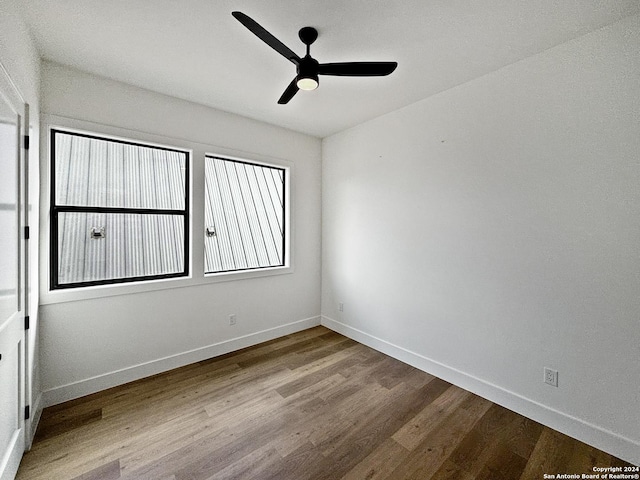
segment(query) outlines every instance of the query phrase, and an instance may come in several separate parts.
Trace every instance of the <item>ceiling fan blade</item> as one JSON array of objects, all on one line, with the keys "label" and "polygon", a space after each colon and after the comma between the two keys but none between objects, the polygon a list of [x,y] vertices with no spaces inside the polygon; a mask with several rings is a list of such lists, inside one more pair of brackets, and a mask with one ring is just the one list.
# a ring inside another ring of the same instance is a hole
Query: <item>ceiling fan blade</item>
[{"label": "ceiling fan blade", "polygon": [[244,13],[237,11],[233,11],[232,14],[237,20],[264,42],[275,50],[293,63],[298,65],[300,61],[300,57],[255,21]]},{"label": "ceiling fan blade", "polygon": [[292,80],[292,81],[285,90],[278,101],[278,104],[287,104],[293,97],[297,93],[299,89],[297,85],[297,77]]},{"label": "ceiling fan blade", "polygon": [[393,72],[397,66],[397,62],[346,62],[342,63],[330,63],[320,64],[318,67],[318,74],[338,76],[386,76]]}]

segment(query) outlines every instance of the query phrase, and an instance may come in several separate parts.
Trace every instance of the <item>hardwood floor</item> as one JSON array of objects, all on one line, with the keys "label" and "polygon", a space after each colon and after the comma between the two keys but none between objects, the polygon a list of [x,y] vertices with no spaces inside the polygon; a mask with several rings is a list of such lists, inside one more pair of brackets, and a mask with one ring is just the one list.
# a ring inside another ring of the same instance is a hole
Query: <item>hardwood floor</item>
[{"label": "hardwood floor", "polygon": [[32,450],[24,456],[17,478],[21,480],[108,480],[115,479],[184,480],[253,479],[304,480],[401,480],[542,479],[544,474],[591,474],[594,466],[624,466],[629,464],[461,389],[321,327],[315,328],[45,409]]}]

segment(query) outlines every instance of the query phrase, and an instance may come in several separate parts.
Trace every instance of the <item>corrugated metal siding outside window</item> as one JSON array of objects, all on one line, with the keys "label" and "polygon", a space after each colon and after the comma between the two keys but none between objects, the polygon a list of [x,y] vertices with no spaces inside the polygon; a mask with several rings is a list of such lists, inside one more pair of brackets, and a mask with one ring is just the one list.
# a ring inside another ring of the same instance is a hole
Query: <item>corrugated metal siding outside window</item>
[{"label": "corrugated metal siding outside window", "polygon": [[[186,273],[185,257],[187,166],[188,154],[184,152],[66,132],[53,131],[55,182],[54,210],[57,232],[57,276],[55,284],[60,285],[110,281],[116,279],[141,278]],[[93,238],[92,229],[104,231],[104,238]]]},{"label": "corrugated metal siding outside window", "polygon": [[205,225],[209,232],[205,237],[205,273],[212,273],[283,266],[285,257],[285,169],[216,157],[206,156],[205,161]]}]

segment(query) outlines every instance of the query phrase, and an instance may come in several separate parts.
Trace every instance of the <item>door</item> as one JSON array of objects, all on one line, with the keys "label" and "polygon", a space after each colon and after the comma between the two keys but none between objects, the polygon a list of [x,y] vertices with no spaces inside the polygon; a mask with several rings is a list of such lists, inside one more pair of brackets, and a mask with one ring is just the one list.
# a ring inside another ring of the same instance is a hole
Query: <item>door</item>
[{"label": "door", "polygon": [[24,213],[23,169],[21,165],[25,154],[21,144],[23,136],[23,115],[25,105],[0,63],[0,480],[13,480],[25,448],[25,412],[24,408],[25,342],[24,305],[25,261],[23,225]]}]

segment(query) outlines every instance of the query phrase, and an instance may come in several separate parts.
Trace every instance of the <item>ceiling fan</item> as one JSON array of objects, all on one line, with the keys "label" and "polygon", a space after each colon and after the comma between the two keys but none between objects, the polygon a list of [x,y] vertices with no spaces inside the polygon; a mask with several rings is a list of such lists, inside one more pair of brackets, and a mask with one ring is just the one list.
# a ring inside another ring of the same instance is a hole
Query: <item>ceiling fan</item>
[{"label": "ceiling fan", "polygon": [[279,104],[287,104],[299,90],[313,90],[317,88],[319,83],[318,76],[322,75],[363,77],[370,76],[387,76],[397,68],[397,62],[357,62],[325,63],[321,64],[315,59],[310,56],[310,45],[319,37],[316,29],[312,27],[304,27],[299,30],[299,38],[306,46],[306,55],[302,58],[295,53],[250,17],[240,11],[235,11],[231,14],[250,31],[280,54],[296,65],[296,76],[285,90],[278,101]]}]

